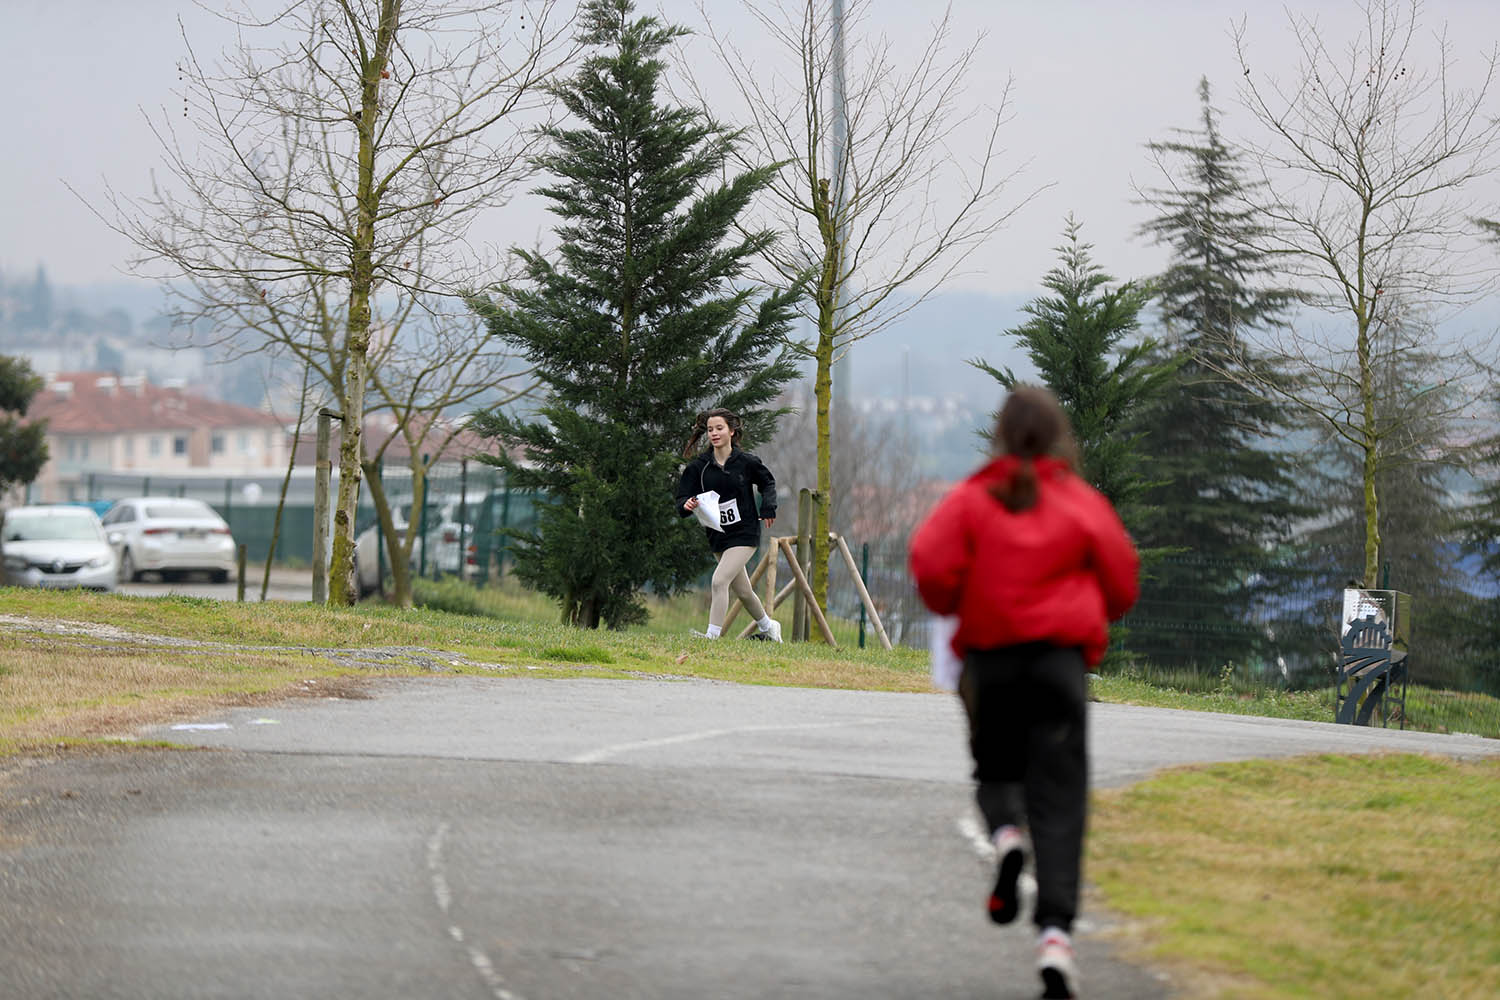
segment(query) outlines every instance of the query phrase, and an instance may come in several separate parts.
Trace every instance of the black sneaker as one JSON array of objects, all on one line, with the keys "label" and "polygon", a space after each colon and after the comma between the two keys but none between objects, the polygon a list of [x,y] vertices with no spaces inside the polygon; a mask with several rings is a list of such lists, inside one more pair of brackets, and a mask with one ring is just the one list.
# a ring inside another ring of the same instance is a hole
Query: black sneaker
[{"label": "black sneaker", "polygon": [[772,641],[770,636],[766,633],[757,630],[748,635],[746,639],[753,641]]}]

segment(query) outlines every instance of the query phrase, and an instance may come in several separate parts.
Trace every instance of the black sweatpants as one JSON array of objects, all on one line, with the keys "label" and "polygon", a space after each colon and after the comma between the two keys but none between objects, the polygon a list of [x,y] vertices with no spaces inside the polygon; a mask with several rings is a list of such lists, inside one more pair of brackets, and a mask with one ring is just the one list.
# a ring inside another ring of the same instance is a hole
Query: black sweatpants
[{"label": "black sweatpants", "polygon": [[1088,772],[1086,736],[1087,708],[1086,667],[1080,650],[1038,642],[967,653],[958,689],[968,715],[978,804],[991,833],[1005,825],[1029,826],[1035,859],[1038,891],[1035,919],[1037,926],[1070,929],[1078,907],[1082,847],[1086,820]]}]

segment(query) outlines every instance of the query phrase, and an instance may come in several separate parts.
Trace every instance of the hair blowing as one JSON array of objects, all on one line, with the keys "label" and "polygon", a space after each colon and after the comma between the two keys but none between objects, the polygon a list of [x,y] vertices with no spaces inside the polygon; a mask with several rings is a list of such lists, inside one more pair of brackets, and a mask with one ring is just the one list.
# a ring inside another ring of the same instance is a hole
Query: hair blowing
[{"label": "hair blowing", "polygon": [[699,440],[706,433],[708,420],[713,417],[720,417],[725,420],[731,432],[731,446],[739,446],[742,436],[742,421],[738,415],[726,408],[714,408],[701,413],[696,417],[692,433],[682,453],[684,459],[691,458],[694,454]]},{"label": "hair blowing", "polygon": [[1017,386],[1010,394],[1002,407],[993,437],[994,449],[1000,454],[1011,455],[1021,460],[1014,474],[1005,481],[990,485],[989,492],[1011,512],[1025,511],[1037,504],[1038,480],[1034,459],[1047,454],[1062,459],[1072,468],[1077,468],[1076,446],[1068,419],[1056,397],[1048,390],[1033,386]]}]

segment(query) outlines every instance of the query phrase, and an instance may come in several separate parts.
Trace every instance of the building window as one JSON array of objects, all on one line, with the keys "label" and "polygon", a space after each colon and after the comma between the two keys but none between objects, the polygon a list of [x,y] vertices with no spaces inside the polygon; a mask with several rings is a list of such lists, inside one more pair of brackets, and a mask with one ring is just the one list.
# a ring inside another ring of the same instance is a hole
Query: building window
[{"label": "building window", "polygon": [[154,435],[150,438],[149,447],[149,453],[151,457],[160,457],[163,452],[163,441],[161,437]]},{"label": "building window", "polygon": [[133,436],[126,436],[123,441],[123,450],[126,458],[134,458],[134,442],[135,440]]},{"label": "building window", "polygon": [[251,446],[248,433],[241,432],[237,434],[237,449],[239,454],[244,455],[250,454],[251,450]]},{"label": "building window", "polygon": [[68,461],[76,461],[77,457],[77,442],[71,438],[67,440],[66,454]]},{"label": "building window", "polygon": [[81,441],[81,459],[87,461],[90,456],[90,442],[87,438]]},{"label": "building window", "polygon": [[225,451],[225,439],[223,434],[216,433],[211,436],[211,452],[215,455],[222,455]]},{"label": "building window", "polygon": [[173,440],[173,452],[174,456],[185,456],[188,452],[188,438],[185,436],[175,436]]}]

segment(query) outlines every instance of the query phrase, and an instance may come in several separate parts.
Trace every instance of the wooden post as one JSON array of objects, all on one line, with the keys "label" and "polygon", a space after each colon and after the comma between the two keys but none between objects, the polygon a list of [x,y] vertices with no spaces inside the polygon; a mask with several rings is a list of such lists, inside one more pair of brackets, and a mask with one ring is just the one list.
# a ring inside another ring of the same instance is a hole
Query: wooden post
[{"label": "wooden post", "polygon": [[[813,517],[812,492],[806,488],[799,490],[798,507],[798,517],[795,555],[789,555],[788,559],[800,568],[803,562],[810,558],[810,536]],[[794,600],[794,607],[792,636],[797,641],[807,641],[810,633],[808,617],[807,600],[799,589]]]},{"label": "wooden post", "polygon": [[244,602],[245,596],[245,586],[247,555],[247,543],[237,543],[237,602]]},{"label": "wooden post", "polygon": [[324,407],[319,412],[317,419],[312,569],[312,603],[317,604],[326,604],[328,593],[328,557],[325,551],[328,542],[331,467],[330,458],[331,423],[336,415]]},{"label": "wooden post", "polygon": [[813,598],[813,593],[802,566],[796,559],[796,555],[789,540],[781,539],[781,546],[791,564],[791,568],[808,610],[808,614],[816,619],[825,641],[831,646],[837,648],[837,643],[821,610]]},{"label": "wooden post", "polygon": [[765,558],[767,566],[765,597],[763,602],[767,615],[773,615],[777,601],[775,600],[778,564],[779,560],[779,547],[775,538],[773,537]]},{"label": "wooden post", "polygon": [[855,585],[883,648],[889,650],[893,647],[889,640],[853,557],[843,537],[830,531],[830,539],[836,543],[854,580]]}]

